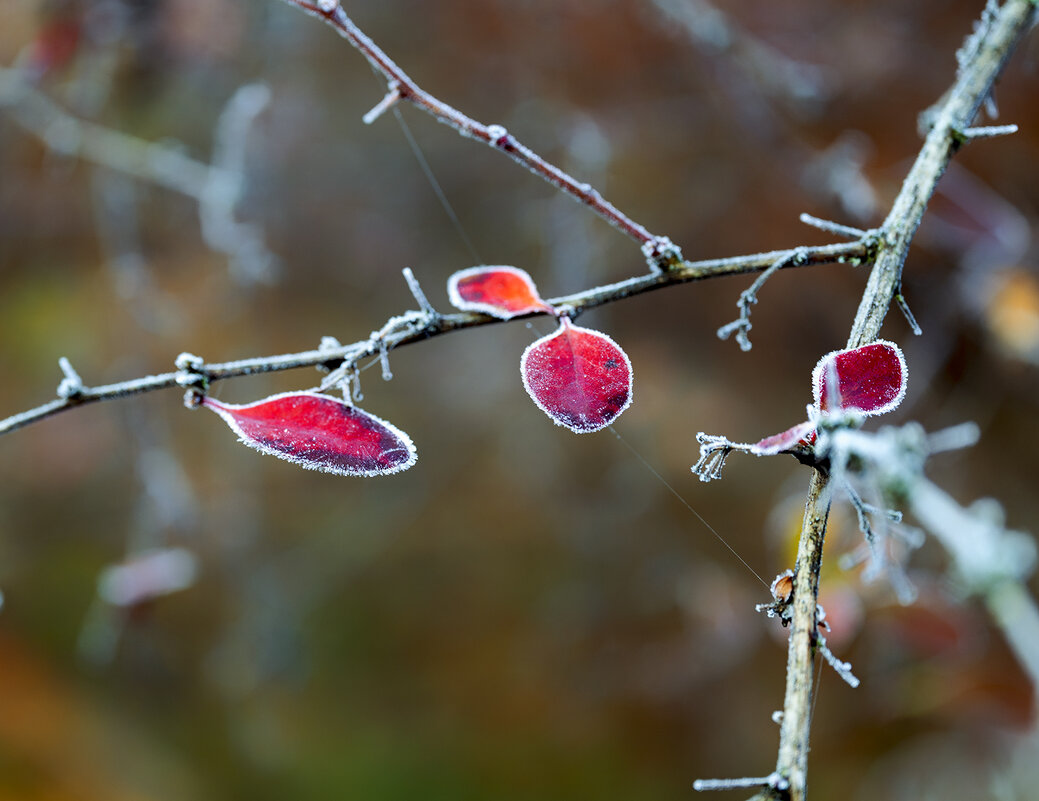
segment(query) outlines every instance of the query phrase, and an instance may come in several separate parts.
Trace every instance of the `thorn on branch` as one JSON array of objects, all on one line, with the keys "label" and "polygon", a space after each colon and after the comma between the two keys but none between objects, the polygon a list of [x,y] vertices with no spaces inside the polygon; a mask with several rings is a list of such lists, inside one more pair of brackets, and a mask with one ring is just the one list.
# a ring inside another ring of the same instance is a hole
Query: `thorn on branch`
[{"label": "thorn on branch", "polygon": [[399,83],[395,81],[391,81],[389,85],[389,90],[382,100],[362,117],[363,124],[370,125],[376,121],[381,115],[394,106],[402,99],[402,95]]},{"label": "thorn on branch", "polygon": [[806,213],[802,213],[799,218],[801,222],[817,229],[853,240],[859,240],[867,238],[871,232],[854,227],[841,224],[815,217]]},{"label": "thorn on branch", "polygon": [[910,327],[914,335],[921,336],[923,332],[915,317],[909,307],[903,293],[900,288],[894,297],[895,302],[897,306],[902,313]]},{"label": "thorn on branch", "polygon": [[378,331],[373,331],[370,338],[370,342],[378,349],[379,358],[382,374],[383,381],[390,381],[393,377],[389,362],[388,351],[388,347],[385,341],[386,327],[382,330]]},{"label": "thorn on branch", "polygon": [[789,782],[777,772],[773,773],[765,777],[752,777],[732,779],[699,779],[693,782],[693,789],[698,792],[762,787],[784,792],[789,789]]},{"label": "thorn on branch", "polygon": [[85,392],[86,388],[81,378],[66,357],[63,356],[59,358],[59,366],[64,376],[62,380],[58,385],[56,393],[58,397],[64,400],[73,400],[79,397]]},{"label": "thorn on branch", "polygon": [[993,138],[1017,133],[1019,129],[1016,124],[1010,124],[998,126],[989,126],[970,127],[956,132],[964,141],[985,138]]},{"label": "thorn on branch", "polygon": [[426,296],[413,272],[410,268],[406,267],[402,271],[405,279],[412,294],[418,304],[420,309],[427,317],[430,325],[440,317]]},{"label": "thorn on branch", "polygon": [[[816,636],[816,640],[817,648],[822,657],[847,684],[853,688],[857,688],[860,684],[860,680],[852,673],[852,667],[850,663],[842,661],[835,656],[829,648],[823,635],[817,629]],[[824,622],[824,614],[819,606],[820,619],[820,627]]]}]

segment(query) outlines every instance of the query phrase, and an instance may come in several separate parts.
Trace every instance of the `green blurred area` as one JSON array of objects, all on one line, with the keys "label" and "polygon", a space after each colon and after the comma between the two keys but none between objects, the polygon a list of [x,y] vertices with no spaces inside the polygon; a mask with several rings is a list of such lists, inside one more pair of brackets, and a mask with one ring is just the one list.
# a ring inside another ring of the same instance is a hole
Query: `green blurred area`
[{"label": "green blurred area", "polygon": [[[786,633],[752,609],[769,591],[662,482],[667,481],[767,583],[790,564],[808,473],[791,459],[731,459],[724,481],[701,485],[692,474],[698,430],[752,441],[801,421],[818,356],[844,344],[867,272],[839,264],[781,273],[761,291],[749,354],[715,337],[750,278],[718,280],[641,295],[581,317],[622,344],[635,367],[634,403],[611,431],[579,437],[551,424],[521,390],[519,355],[550,323],[516,322],[443,336],[390,354],[394,380],[363,372],[364,407],[407,431],[420,449],[418,465],[401,475],[362,480],[310,473],[243,448],[215,416],[185,409],[176,391],[80,408],[0,440],[0,799],[635,799],[686,799],[695,777],[767,775],[775,762]],[[644,272],[638,246],[516,165],[405,106],[399,110],[460,222],[451,222],[393,114],[361,123],[386,89],[356,52],[322,23],[274,0],[0,1],[0,65],[35,65],[34,86],[74,115],[209,161],[218,118],[240,85],[265,82],[273,98],[248,134],[240,220],[259,225],[280,266],[271,283],[245,281],[204,241],[193,199],[57,154],[0,108],[0,416],[50,400],[66,355],[90,385],[168,371],[183,350],[217,361],[312,349],[327,335],[354,342],[414,304],[400,271],[411,266],[434,305],[445,310],[447,276],[474,263],[513,264],[530,272],[547,298]],[[879,224],[919,145],[916,118],[954,78],[955,52],[981,8],[975,2],[718,3],[741,35],[819,77],[817,97],[799,96],[742,48],[691,37],[650,2],[356,1],[345,11],[425,88],[480,121],[499,124],[697,260],[828,241],[797,221],[801,212],[865,227]],[[1012,527],[1038,531],[1039,284],[1033,231],[1039,214],[1039,46],[1033,32],[999,82],[999,121],[1019,124],[1018,135],[966,147],[943,183],[907,262],[904,291],[926,334],[916,339],[893,310],[883,335],[904,345],[910,368],[909,397],[890,422],[919,419],[931,430],[973,419],[984,432],[977,448],[937,458],[930,475],[962,502],[998,496]],[[810,783],[816,798],[985,798],[1033,716],[1032,690],[996,630],[944,575],[941,552],[927,545],[909,564],[921,601],[901,609],[889,587],[835,568],[859,537],[843,503],[836,506],[823,589],[835,649],[864,682],[855,692],[824,669],[814,728]],[[97,598],[98,574],[130,554],[154,547],[186,547],[199,561],[195,585],[126,613]],[[319,384],[317,372],[293,371],[216,384],[214,394],[234,403]]]}]

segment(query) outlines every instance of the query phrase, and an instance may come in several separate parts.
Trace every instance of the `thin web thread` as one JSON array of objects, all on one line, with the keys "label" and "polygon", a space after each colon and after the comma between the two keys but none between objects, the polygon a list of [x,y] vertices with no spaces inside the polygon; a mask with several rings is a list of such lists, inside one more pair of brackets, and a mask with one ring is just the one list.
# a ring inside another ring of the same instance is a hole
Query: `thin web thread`
[{"label": "thin web thread", "polygon": [[467,234],[457,214],[453,208],[416,140],[398,108],[394,108],[393,113],[399,124],[404,135],[418,162],[421,169],[445,211],[476,263],[482,262],[472,241]]},{"label": "thin web thread", "polygon": [[767,588],[770,586],[726,540],[717,530],[706,521],[684,497],[680,495],[646,459],[629,443],[617,432],[612,425],[608,428],[615,436],[691,513],[700,520],[703,524],[736,558],[740,562]]}]

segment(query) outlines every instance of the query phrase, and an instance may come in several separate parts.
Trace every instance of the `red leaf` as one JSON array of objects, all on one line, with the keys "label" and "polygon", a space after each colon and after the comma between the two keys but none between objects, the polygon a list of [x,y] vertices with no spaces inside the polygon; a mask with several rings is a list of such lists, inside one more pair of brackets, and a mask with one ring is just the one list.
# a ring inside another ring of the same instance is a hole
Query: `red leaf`
[{"label": "red leaf", "polygon": [[764,438],[750,447],[751,452],[757,455],[772,455],[789,450],[804,440],[807,444],[814,439],[815,424],[811,422],[803,422],[781,433]]},{"label": "red leaf", "polygon": [[398,472],[413,466],[418,456],[409,437],[391,424],[333,397],[312,392],[297,392],[277,395],[246,405],[225,404],[207,396],[200,402],[221,416],[244,443],[258,450],[307,468],[345,475],[371,476]]},{"label": "red leaf", "polygon": [[509,266],[479,266],[455,272],[448,280],[448,291],[452,305],[459,309],[486,313],[502,319],[510,319],[516,316],[535,312],[554,313],[554,309],[540,298],[531,277],[523,270]]},{"label": "red leaf", "polygon": [[858,348],[832,352],[819,360],[813,372],[813,390],[816,407],[824,412],[835,408],[856,411],[866,415],[875,415],[891,411],[899,405],[905,395],[907,380],[907,367],[901,350],[894,343],[880,341]]},{"label": "red leaf", "polygon": [[539,339],[526,349],[521,360],[521,371],[525,388],[535,402],[556,424],[565,426],[578,433],[592,432],[608,426],[630,405],[632,397],[632,369],[627,355],[611,338],[599,332],[575,326],[564,317],[556,333]]}]

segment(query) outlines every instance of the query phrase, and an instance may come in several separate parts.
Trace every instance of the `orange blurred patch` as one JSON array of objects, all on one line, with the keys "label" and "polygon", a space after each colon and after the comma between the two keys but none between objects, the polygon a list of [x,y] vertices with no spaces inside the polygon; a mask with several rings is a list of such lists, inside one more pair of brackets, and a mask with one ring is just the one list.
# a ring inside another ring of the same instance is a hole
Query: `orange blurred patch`
[{"label": "orange blurred patch", "polygon": [[1003,349],[1016,358],[1033,361],[1039,356],[1039,282],[1034,275],[1022,269],[1016,268],[1000,272],[993,280],[996,285],[985,311],[987,325]]}]

